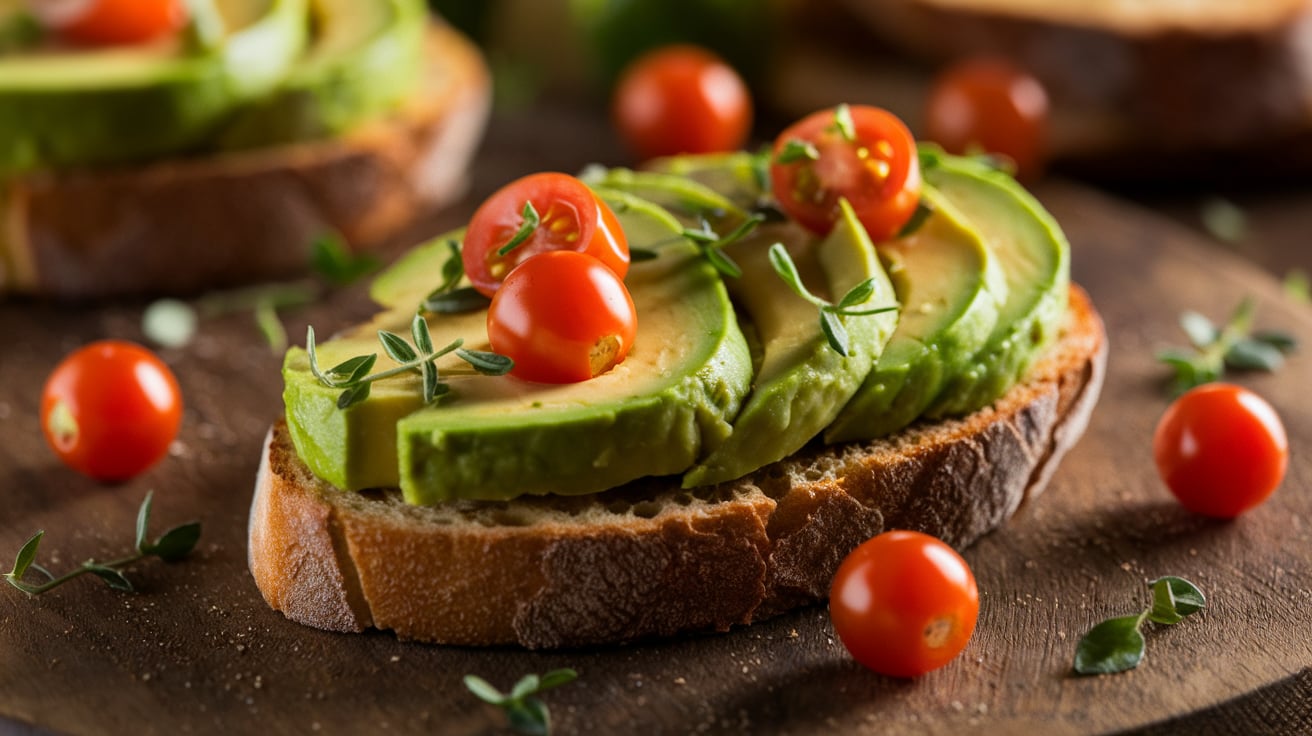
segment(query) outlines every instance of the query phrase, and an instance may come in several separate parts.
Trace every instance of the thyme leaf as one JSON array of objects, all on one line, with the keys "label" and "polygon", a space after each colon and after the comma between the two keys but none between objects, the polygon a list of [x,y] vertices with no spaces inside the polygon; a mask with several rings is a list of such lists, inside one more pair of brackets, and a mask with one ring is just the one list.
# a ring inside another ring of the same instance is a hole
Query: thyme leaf
[{"label": "thyme leaf", "polygon": [[1253,332],[1256,307],[1252,299],[1244,298],[1236,307],[1225,324],[1219,326],[1200,313],[1190,310],[1180,314],[1179,322],[1191,345],[1190,349],[1168,348],[1158,352],[1157,360],[1170,366],[1174,371],[1171,389],[1173,394],[1178,394],[1200,385],[1222,379],[1227,369],[1275,371],[1283,365],[1285,355],[1297,348],[1296,340],[1287,333],[1269,330]]},{"label": "thyme leaf", "polygon": [[497,255],[503,257],[509,254],[515,249],[524,243],[533,233],[541,223],[539,214],[531,201],[526,201],[521,212],[522,224],[513,237],[507,243],[497,250]]},{"label": "thyme leaf", "polygon": [[481,700],[503,710],[512,729],[518,733],[533,736],[547,736],[551,730],[550,714],[546,705],[538,696],[545,691],[574,681],[579,676],[574,669],[563,668],[548,672],[542,675],[530,674],[523,677],[514,685],[509,693],[503,693],[481,677],[470,674],[463,678],[466,688]]},{"label": "thyme leaf", "polygon": [[756,229],[765,219],[765,215],[753,214],[741,222],[727,235],[722,236],[712,229],[710,222],[702,218],[699,229],[686,228],[681,232],[682,236],[693,243],[698,249],[701,255],[720,273],[731,278],[739,278],[743,275],[741,269],[722,249],[741,240]]},{"label": "thyme leaf", "polygon": [[810,292],[804,284],[793,260],[782,243],[774,243],[767,252],[773,270],[795,294],[819,309],[821,331],[826,337],[830,347],[844,357],[850,355],[850,342],[846,328],[839,316],[865,316],[896,311],[901,307],[897,305],[860,308],[875,294],[875,281],[873,277],[864,280],[854,286],[834,304]]}]

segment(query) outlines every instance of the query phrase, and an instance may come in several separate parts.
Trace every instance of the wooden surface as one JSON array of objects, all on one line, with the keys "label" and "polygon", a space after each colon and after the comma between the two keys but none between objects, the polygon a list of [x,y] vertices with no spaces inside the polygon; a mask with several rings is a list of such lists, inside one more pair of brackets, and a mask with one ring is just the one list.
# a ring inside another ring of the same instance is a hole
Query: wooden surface
[{"label": "wooden surface", "polygon": [[[0,732],[139,733],[489,733],[504,724],[500,714],[465,691],[460,677],[474,672],[505,688],[522,675],[570,665],[580,680],[546,695],[560,733],[1104,733],[1138,729],[1148,733],[1291,733],[1312,730],[1312,482],[1312,399],[1307,388],[1312,349],[1312,308],[1286,301],[1273,278],[1177,224],[1077,185],[1049,181],[1037,191],[1067,229],[1074,248],[1074,277],[1089,289],[1108,322],[1112,350],[1106,388],[1087,434],[1058,471],[1047,493],[1004,528],[966,551],[983,595],[977,636],[960,660],[913,683],[874,676],[851,661],[835,639],[824,608],[813,608],[721,635],[612,649],[550,653],[452,648],[398,642],[391,634],[337,635],[292,624],[267,608],[246,571],[245,523],[262,437],[280,410],[278,364],[245,314],[209,320],[191,347],[161,352],[177,373],[188,405],[181,434],[169,458],[144,476],[112,488],[99,486],[60,467],[38,434],[37,404],[43,378],[63,353],[101,336],[139,339],[140,303],[63,307],[27,302],[0,303],[0,493],[0,568],[33,531],[47,530],[39,561],[61,571],[87,557],[108,558],[131,546],[135,511],[147,490],[156,490],[156,529],[198,518],[205,529],[196,553],[181,564],[142,563],[129,574],[141,591],[128,596],[83,579],[37,598],[0,588]],[[1258,297],[1260,326],[1289,330],[1306,346],[1278,375],[1241,377],[1281,410],[1293,446],[1289,477],[1270,503],[1231,524],[1196,519],[1174,505],[1156,478],[1150,455],[1151,431],[1166,402],[1154,350],[1184,341],[1174,319],[1186,307],[1221,317],[1245,294]],[[618,160],[608,136],[566,112],[495,123],[466,203],[430,225],[435,229],[460,221],[490,189],[520,173],[542,168],[576,169],[597,149],[602,160]],[[1146,662],[1134,673],[1094,678],[1071,677],[1074,642],[1098,620],[1135,611],[1149,601],[1145,581],[1170,573],[1198,582],[1209,598],[1209,609],[1176,627],[1149,631]],[[290,334],[300,336],[307,321],[326,332],[364,316],[369,310],[358,287],[286,318]]]}]

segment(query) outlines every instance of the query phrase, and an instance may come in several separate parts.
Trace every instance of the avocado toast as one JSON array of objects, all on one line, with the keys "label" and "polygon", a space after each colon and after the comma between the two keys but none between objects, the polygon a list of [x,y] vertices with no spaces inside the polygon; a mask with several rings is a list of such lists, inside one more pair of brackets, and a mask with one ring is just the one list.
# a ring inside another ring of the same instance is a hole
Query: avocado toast
[{"label": "avocado toast", "polygon": [[[720,160],[666,162],[664,175],[614,172],[590,178],[600,196],[612,202],[633,248],[657,253],[628,272],[641,315],[654,315],[665,294],[696,282],[704,300],[694,321],[676,311],[640,321],[625,381],[599,377],[564,387],[445,370],[451,391],[434,405],[419,410],[414,373],[379,381],[369,399],[343,410],[324,406],[339,390],[313,381],[305,350],[290,351],[285,366],[287,416],[270,431],[253,501],[250,525],[250,568],[268,603],[294,620],[331,630],[391,629],[403,638],[471,645],[515,643],[532,648],[587,645],[728,628],[824,599],[836,565],[854,546],[886,528],[917,528],[960,547],[1002,524],[1025,500],[1041,492],[1058,460],[1080,436],[1100,388],[1106,351],[1101,322],[1084,293],[1066,282],[1067,258],[1058,257],[1053,277],[1034,287],[1062,303],[1061,310],[1008,309],[1007,279],[988,275],[990,233],[1038,218],[1033,237],[1065,254],[1065,239],[1014,180],[971,161],[941,156],[925,169],[939,201],[916,232],[873,245],[858,223],[839,224],[823,238],[791,230],[786,222],[732,246],[743,265],[739,282],[720,277],[679,238],[680,227],[709,217],[722,232],[756,204],[761,192],[728,171],[751,172],[741,156]],[[789,252],[808,287],[835,301],[852,280],[865,278],[873,305],[888,299],[929,311],[953,304],[957,315],[935,329],[968,333],[975,346],[952,360],[923,322],[876,310],[841,317],[854,348],[841,360],[815,348],[815,312],[770,304],[791,298],[787,287],[747,261],[775,238]],[[912,404],[953,414],[826,445],[824,429],[859,399],[887,353],[899,341],[924,347],[920,359],[901,352],[909,373],[933,376],[898,388]],[[402,261],[376,283],[374,295],[387,309],[374,322],[318,347],[324,365],[361,351],[356,341],[378,329],[399,329],[423,299],[449,250],[441,238]],[[985,250],[963,287],[984,295],[921,303],[893,255],[901,240],[913,238]],[[486,347],[475,318],[429,315],[428,329],[464,331],[464,345]],[[998,350],[1004,313],[1026,322],[1024,357]],[[997,198],[1000,208],[971,210],[998,223],[974,224],[953,188]],[[950,386],[1002,386],[949,402]],[[659,421],[681,405],[692,419],[675,424]],[[682,186],[669,177],[701,167]]]}]

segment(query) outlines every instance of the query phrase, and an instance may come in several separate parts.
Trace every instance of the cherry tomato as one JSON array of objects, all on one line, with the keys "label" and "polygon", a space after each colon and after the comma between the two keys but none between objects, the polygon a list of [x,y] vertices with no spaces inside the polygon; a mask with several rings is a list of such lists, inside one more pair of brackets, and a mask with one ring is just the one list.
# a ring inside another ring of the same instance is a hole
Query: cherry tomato
[{"label": "cherry tomato", "polygon": [[1183,506],[1196,513],[1219,518],[1233,518],[1265,501],[1282,482],[1288,463],[1288,440],[1281,420],[1270,404],[1253,392],[1233,384],[1211,383],[1190,390],[1175,400],[1160,419],[1154,435],[1154,456],[1161,478]]},{"label": "cherry tomato", "polygon": [[1049,105],[1047,94],[1041,84],[1034,76],[1005,60],[992,58],[978,58],[962,62],[947,69],[936,81],[929,94],[926,115],[926,135],[951,153],[963,154],[981,151],[1003,155],[1014,162],[1019,177],[1032,180],[1042,172],[1045,154],[1045,139]]},{"label": "cherry tomato", "polygon": [[[771,174],[775,197],[788,215],[815,233],[827,234],[838,217],[840,198],[846,198],[873,240],[880,241],[893,237],[916,211],[921,189],[921,176],[915,142],[909,130],[897,117],[883,109],[865,106],[840,107],[811,114],[783,131],[775,143]],[[850,127],[844,124],[842,109],[850,112]]]},{"label": "cherry tomato", "polygon": [[570,251],[548,251],[527,259],[512,271],[494,296],[487,317],[488,334],[492,349],[515,360],[512,375],[527,380],[551,383],[579,382],[603,374],[626,358],[636,335],[636,311],[631,297],[621,278],[592,256]]},{"label": "cherry tomato", "polygon": [[179,31],[188,18],[184,0],[28,0],[36,15],[63,39],[76,44],[96,46],[141,44]]},{"label": "cherry tomato", "polygon": [[172,372],[154,353],[133,343],[110,340],[91,343],[65,357],[49,376],[43,390],[41,409],[42,427],[49,445],[66,465],[97,480],[121,482],[142,472],[163,457],[177,433],[181,421],[182,403],[178,384]]},{"label": "cherry tomato", "polygon": [[[474,287],[485,295],[491,297],[514,267],[535,254],[553,250],[570,250],[588,254],[607,266],[621,279],[627,274],[630,258],[627,240],[612,210],[577,178],[565,174],[548,172],[529,175],[504,186],[485,201],[471,218],[464,240],[462,258],[465,271]],[[540,221],[524,241],[505,254],[501,253],[526,225],[525,204],[530,202]]]},{"label": "cherry tomato", "polygon": [[733,68],[712,53],[696,46],[676,45],[659,48],[640,57],[624,70],[617,85],[612,103],[612,118],[626,144],[642,159],[685,153],[707,153],[736,150],[742,147],[750,131],[752,119],[752,100],[746,84]]},{"label": "cherry tomato", "polygon": [[831,585],[830,612],[834,627],[845,647],[859,663],[879,673],[897,677],[915,677],[946,665],[964,649],[975,629],[980,604],[975,579],[966,562],[951,547],[931,536],[913,531],[890,531],[879,535],[858,546],[841,564]]}]

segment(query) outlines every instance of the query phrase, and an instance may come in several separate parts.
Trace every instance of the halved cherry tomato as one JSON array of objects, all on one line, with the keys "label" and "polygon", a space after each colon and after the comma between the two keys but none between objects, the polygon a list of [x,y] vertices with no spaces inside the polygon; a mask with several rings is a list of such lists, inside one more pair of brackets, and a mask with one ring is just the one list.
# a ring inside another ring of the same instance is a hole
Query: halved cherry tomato
[{"label": "halved cherry tomato", "polygon": [[752,119],[752,100],[746,84],[733,68],[711,52],[696,46],[676,45],[659,48],[640,57],[624,70],[616,87],[612,104],[612,117],[619,132],[631,149],[642,159],[682,153],[707,153],[737,150],[744,144],[750,131]]},{"label": "halved cherry tomato", "polygon": [[[827,234],[838,217],[840,198],[846,198],[874,241],[889,240],[905,225],[917,208],[921,189],[921,176],[914,138],[900,119],[885,110],[866,106],[843,107],[814,113],[784,130],[775,142],[771,173],[775,196],[785,213],[815,233]],[[850,127],[844,123],[843,109],[850,111]]]},{"label": "halved cherry tomato", "polygon": [[80,45],[128,45],[144,43],[178,31],[186,21],[188,16],[184,0],[29,0],[34,12],[63,39]]},{"label": "halved cherry tomato", "polygon": [[487,317],[488,334],[492,349],[515,360],[512,375],[527,380],[551,383],[579,382],[606,372],[626,358],[635,340],[637,322],[634,303],[622,280],[613,271],[591,256],[571,251],[549,251],[530,257],[513,270],[493,297]]},{"label": "halved cherry tomato", "polygon": [[65,464],[84,474],[101,481],[121,481],[141,473],[163,457],[178,432],[183,408],[179,388],[173,373],[154,353],[133,343],[109,340],[89,344],[67,356],[52,372],[44,387],[41,406],[42,428],[50,446]]},{"label": "halved cherry tomato", "polygon": [[839,566],[831,586],[830,611],[834,628],[847,649],[858,662],[879,673],[897,677],[914,677],[944,666],[964,649],[976,627],[979,605],[977,586],[969,566],[952,548],[932,536],[912,531],[890,531],[876,536],[856,548]]},{"label": "halved cherry tomato", "polygon": [[1232,518],[1263,503],[1282,482],[1288,463],[1288,440],[1281,420],[1271,405],[1252,391],[1232,384],[1211,383],[1190,390],[1175,400],[1160,419],[1155,431],[1153,449],[1160,476],[1182,505],[1195,513],[1220,518]]},{"label": "halved cherry tomato", "polygon": [[[462,258],[465,271],[474,287],[486,296],[492,296],[515,266],[536,254],[554,250],[576,251],[592,256],[609,268],[621,279],[627,274],[630,258],[627,240],[612,210],[577,178],[565,174],[548,172],[529,175],[504,186],[485,201],[471,218],[464,240]],[[507,247],[526,225],[525,205],[530,203],[540,220],[523,241],[505,253]]]},{"label": "halved cherry tomato", "polygon": [[1046,130],[1049,106],[1048,97],[1042,85],[1034,76],[1006,60],[994,58],[976,58],[953,65],[938,77],[929,94],[926,115],[926,135],[950,153],[963,154],[981,151],[1005,156],[1015,162],[1017,177],[1032,180],[1039,176],[1044,165]]}]

